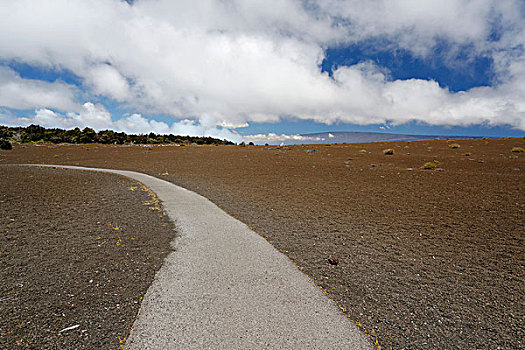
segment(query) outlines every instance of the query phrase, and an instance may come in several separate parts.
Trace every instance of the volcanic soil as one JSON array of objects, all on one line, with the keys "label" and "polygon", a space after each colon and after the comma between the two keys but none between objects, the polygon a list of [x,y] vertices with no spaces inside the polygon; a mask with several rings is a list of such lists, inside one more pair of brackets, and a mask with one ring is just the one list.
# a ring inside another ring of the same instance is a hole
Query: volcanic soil
[{"label": "volcanic soil", "polygon": [[170,243],[175,233],[172,223],[162,214],[157,199],[136,182],[120,176],[99,173],[14,166],[0,166],[0,349],[118,349],[123,346],[137,314],[142,298],[170,249]]},{"label": "volcanic soil", "polygon": [[[525,176],[525,154],[512,152],[512,147],[525,147],[525,138],[503,139],[377,143],[369,144],[310,145],[284,147],[266,146],[158,146],[154,147],[106,145],[50,146],[14,145],[14,150],[0,153],[0,163],[43,163],[77,165],[133,170],[151,174],[202,194],[251,227],[288,256],[323,288],[366,333],[383,348],[404,349],[525,349],[525,241],[525,197],[523,193]],[[338,265],[329,265],[328,258],[338,258]],[[394,155],[384,155],[385,148],[394,150]],[[427,162],[431,170],[420,169]]]}]

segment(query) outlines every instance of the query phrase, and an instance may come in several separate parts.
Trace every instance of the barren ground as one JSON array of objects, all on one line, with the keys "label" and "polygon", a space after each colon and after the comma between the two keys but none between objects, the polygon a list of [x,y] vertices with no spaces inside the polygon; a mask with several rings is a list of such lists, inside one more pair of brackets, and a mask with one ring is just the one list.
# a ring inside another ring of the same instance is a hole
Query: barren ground
[{"label": "barren ground", "polygon": [[[0,349],[118,349],[123,345],[136,316],[143,296],[170,249],[170,242],[174,235],[174,228],[166,217],[160,217],[161,211],[149,209],[156,208],[152,198],[137,182],[114,175],[77,171],[7,166],[0,166],[0,295]],[[64,330],[74,325],[78,328]]]},{"label": "barren ground", "polygon": [[[257,231],[284,252],[325,289],[365,331],[376,337],[383,348],[410,349],[525,349],[525,282],[525,197],[523,193],[525,176],[525,155],[510,152],[514,146],[525,147],[525,139],[465,140],[454,141],[461,146],[453,150],[446,141],[435,141],[277,147],[204,146],[158,147],[86,145],[76,146],[47,146],[15,145],[14,150],[0,153],[0,163],[46,163],[91,166],[140,171],[162,178],[202,194]],[[439,161],[438,170],[419,170],[421,164]],[[327,264],[328,257],[339,258],[338,266]],[[387,148],[395,149],[395,155],[384,155],[382,151]]]}]

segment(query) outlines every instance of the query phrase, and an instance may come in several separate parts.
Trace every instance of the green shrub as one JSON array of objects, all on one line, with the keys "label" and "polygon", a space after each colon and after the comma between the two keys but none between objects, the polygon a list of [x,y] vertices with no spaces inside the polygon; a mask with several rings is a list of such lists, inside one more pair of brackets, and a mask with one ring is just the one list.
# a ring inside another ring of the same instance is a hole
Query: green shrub
[{"label": "green shrub", "polygon": [[12,145],[10,141],[6,139],[0,139],[0,149],[5,150],[10,150],[12,149]]}]

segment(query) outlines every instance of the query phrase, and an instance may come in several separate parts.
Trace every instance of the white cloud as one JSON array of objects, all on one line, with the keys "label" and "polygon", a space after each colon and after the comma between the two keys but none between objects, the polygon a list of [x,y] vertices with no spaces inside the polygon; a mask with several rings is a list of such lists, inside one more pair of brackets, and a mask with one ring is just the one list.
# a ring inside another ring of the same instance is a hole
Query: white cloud
[{"label": "white cloud", "polygon": [[47,82],[38,80],[24,79],[11,69],[0,66],[0,106],[15,109],[29,109],[47,106],[63,110],[77,110],[78,104],[74,102],[75,87],[61,82]]},{"label": "white cloud", "polygon": [[220,122],[218,125],[224,128],[231,129],[244,128],[249,127],[249,123],[246,122],[238,124],[235,124],[231,122],[225,121]]},{"label": "white cloud", "polygon": [[[117,100],[130,110],[144,115],[162,113],[178,118],[195,117],[196,124],[177,122],[172,125],[148,120],[138,114],[116,122],[92,116],[88,119],[97,124],[139,130],[177,130],[226,134],[224,130],[262,122],[274,122],[285,116],[327,123],[343,122],[363,124],[390,122],[394,125],[414,120],[438,125],[508,124],[525,130],[525,29],[524,6],[522,0],[398,0],[321,0],[316,2],[292,0],[273,2],[258,0],[207,0],[197,1],[139,0],[132,6],[117,0],[70,1],[46,0],[19,0],[1,3],[5,14],[0,23],[0,59],[21,61],[48,67],[69,69],[81,78],[88,95],[100,95]],[[339,67],[332,79],[319,71],[325,48],[338,43],[350,43],[374,39],[384,40],[395,49],[407,49],[418,55],[428,55],[440,39],[450,43],[451,64],[456,49],[461,46],[470,46],[472,56],[484,55],[495,59],[496,86],[453,93],[431,81],[413,79],[392,81],[383,68],[365,62],[351,67]],[[77,113],[64,116],[82,123],[88,112],[75,106],[73,90],[65,84],[28,81],[11,74],[9,78],[0,79],[0,107],[70,110]],[[494,26],[499,26],[501,33],[498,41],[487,40]]]},{"label": "white cloud", "polygon": [[423,1],[411,0],[374,0],[370,1],[350,0],[323,0],[322,7],[324,11],[343,20],[352,40],[356,41],[385,36],[396,39],[398,46],[420,54],[427,54],[438,38],[445,38],[459,44],[484,42],[491,29],[491,23],[501,14],[508,15],[508,5],[518,6],[518,1],[479,0],[475,1],[463,0],[427,0]]},{"label": "white cloud", "polygon": [[95,94],[107,96],[111,97],[118,101],[124,101],[130,94],[128,82],[116,69],[111,66],[106,64],[102,64],[94,67],[86,74],[86,81],[92,88]]},{"label": "white cloud", "polygon": [[324,139],[319,137],[309,136],[305,136],[297,134],[290,135],[288,134],[280,134],[270,133],[268,134],[262,134],[248,135],[243,137],[243,142],[252,142],[258,144],[271,143],[275,144],[276,143],[284,142],[288,141],[301,142],[301,141],[306,143],[309,141],[323,141]]},{"label": "white cloud", "polygon": [[36,124],[46,127],[55,128],[63,128],[68,129],[77,127],[82,128],[89,127],[98,130],[109,128],[112,126],[111,114],[101,105],[97,105],[88,102],[83,105],[81,110],[77,113],[71,112],[64,114],[58,113],[50,109],[45,108],[37,109],[35,112],[34,116],[26,116],[20,121],[23,121],[23,125]]},{"label": "white cloud", "polygon": [[110,129],[131,134],[144,134],[152,132],[162,134],[190,135],[191,136],[209,136],[221,139],[227,139],[237,143],[243,138],[236,133],[224,128],[219,128],[214,124],[207,124],[204,122],[185,119],[171,124],[145,118],[139,114],[133,114],[114,121],[113,122],[111,114],[104,108],[104,106],[87,102],[82,107],[81,111],[77,113],[69,112],[71,113],[62,114],[46,108],[36,109],[34,115],[28,115],[21,117],[15,115],[11,113],[2,113],[0,110],[0,124],[9,126],[37,124],[45,127],[70,129],[77,127],[81,128],[90,127],[97,131],[106,129]]}]

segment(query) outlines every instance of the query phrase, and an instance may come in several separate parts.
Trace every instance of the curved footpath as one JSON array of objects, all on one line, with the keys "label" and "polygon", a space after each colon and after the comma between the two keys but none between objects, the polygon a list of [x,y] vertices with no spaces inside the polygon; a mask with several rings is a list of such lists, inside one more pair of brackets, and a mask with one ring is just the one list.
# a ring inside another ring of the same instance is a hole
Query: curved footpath
[{"label": "curved footpath", "polygon": [[263,238],[200,195],[154,177],[137,172],[58,165],[35,165],[61,168],[100,171],[126,176],[141,182],[158,195],[165,211],[174,222],[178,230],[178,236],[172,243],[175,251],[169,254],[147,292],[127,343],[126,349],[373,349],[371,343],[322,291],[285,256],[279,252]]}]

